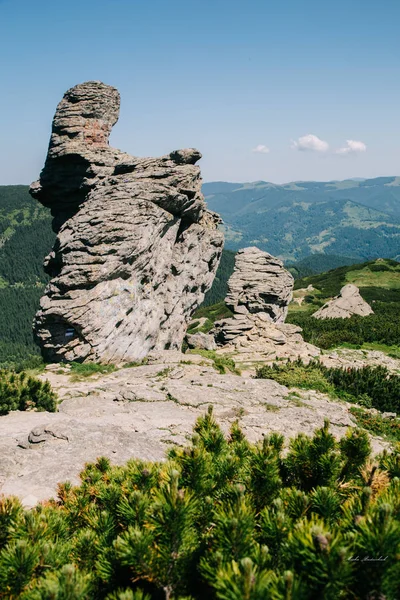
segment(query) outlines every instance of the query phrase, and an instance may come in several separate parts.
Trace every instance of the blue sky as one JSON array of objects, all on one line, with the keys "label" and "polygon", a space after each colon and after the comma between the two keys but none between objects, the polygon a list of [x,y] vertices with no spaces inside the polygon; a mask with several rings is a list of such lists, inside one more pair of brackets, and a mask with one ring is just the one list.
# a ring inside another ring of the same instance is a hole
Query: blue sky
[{"label": "blue sky", "polygon": [[87,80],[101,80],[118,88],[122,97],[121,116],[111,135],[111,145],[136,155],[161,155],[180,147],[197,147],[204,154],[201,163],[204,180],[248,181],[263,180],[282,182],[305,179],[325,180],[400,174],[400,38],[398,31],[400,4],[397,0],[338,0],[334,2],[307,0],[219,0],[195,2],[187,0],[0,0],[0,113],[2,117],[0,155],[0,184],[28,183],[37,178],[45,158],[52,119],[56,105],[68,88]]}]

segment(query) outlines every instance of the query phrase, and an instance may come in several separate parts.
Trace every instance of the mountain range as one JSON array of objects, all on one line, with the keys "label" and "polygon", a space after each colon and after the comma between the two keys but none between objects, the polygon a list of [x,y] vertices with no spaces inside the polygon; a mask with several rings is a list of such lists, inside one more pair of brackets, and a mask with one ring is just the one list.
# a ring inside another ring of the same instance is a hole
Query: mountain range
[{"label": "mountain range", "polygon": [[223,217],[226,236],[226,248],[234,250],[247,246],[255,245],[289,262],[301,260],[312,254],[344,256],[360,261],[381,257],[399,258],[400,254],[400,177],[393,176],[362,180],[354,179],[343,181],[319,182],[294,182],[282,185],[261,181],[250,183],[211,182],[203,184],[203,191],[209,207]]}]

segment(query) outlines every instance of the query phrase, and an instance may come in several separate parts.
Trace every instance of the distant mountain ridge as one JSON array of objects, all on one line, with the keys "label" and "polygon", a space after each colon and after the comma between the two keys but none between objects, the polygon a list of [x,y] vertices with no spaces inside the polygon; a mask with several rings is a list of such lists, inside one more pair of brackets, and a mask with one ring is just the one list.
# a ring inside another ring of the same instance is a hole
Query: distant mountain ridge
[{"label": "distant mountain ridge", "polygon": [[393,176],[372,179],[323,182],[296,182],[280,185],[262,181],[244,184],[224,182],[205,183],[202,188],[209,207],[219,213],[224,220],[226,233],[226,247],[233,250],[250,245],[256,245],[288,261],[300,261],[311,254],[322,253],[347,256],[359,260],[367,260],[381,256],[397,258],[400,254],[400,177]]}]

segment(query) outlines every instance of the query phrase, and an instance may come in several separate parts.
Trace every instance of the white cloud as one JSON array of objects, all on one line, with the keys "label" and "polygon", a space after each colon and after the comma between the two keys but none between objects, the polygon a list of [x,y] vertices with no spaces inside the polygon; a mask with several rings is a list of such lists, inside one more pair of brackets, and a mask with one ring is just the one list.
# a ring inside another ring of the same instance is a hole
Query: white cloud
[{"label": "white cloud", "polygon": [[327,152],[329,148],[329,144],[325,141],[312,134],[308,134],[304,136],[299,137],[297,141],[292,141],[291,148],[301,151],[305,151],[320,152],[320,153]]},{"label": "white cloud", "polygon": [[262,144],[259,144],[251,151],[255,153],[268,154],[270,151],[270,149],[266,146]]},{"label": "white cloud", "polygon": [[367,148],[366,144],[360,141],[352,140],[346,140],[346,146],[343,147],[336,150],[336,154],[345,155],[349,154],[366,152]]}]

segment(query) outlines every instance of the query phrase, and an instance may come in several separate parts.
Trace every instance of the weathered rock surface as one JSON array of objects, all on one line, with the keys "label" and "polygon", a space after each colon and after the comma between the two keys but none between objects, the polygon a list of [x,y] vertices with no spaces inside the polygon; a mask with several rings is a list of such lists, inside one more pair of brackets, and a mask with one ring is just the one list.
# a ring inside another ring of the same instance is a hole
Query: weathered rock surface
[{"label": "weathered rock surface", "polygon": [[256,247],[249,247],[238,251],[235,257],[235,269],[228,283],[228,294],[225,300],[228,307],[234,312],[242,315],[263,313],[271,323],[283,323],[286,317],[289,304],[291,300],[294,281],[292,275],[283,266],[282,262],[268,253],[260,250]]},{"label": "weathered rock surface", "polygon": [[70,89],[59,104],[54,118],[48,155],[40,179],[31,186],[31,194],[52,211],[54,228],[58,235],[54,248],[45,261],[45,268],[52,278],[45,291],[34,325],[35,336],[46,359],[54,362],[90,359],[105,362],[137,361],[152,351],[180,348],[188,320],[212,284],[222,251],[223,237],[217,226],[220,220],[216,214],[207,210],[201,191],[200,169],[195,164],[202,155],[195,149],[178,150],[160,158],[136,158],[108,146],[108,138],[119,112],[119,94],[116,89],[99,82],[87,82]]},{"label": "weathered rock surface", "polygon": [[254,328],[237,337],[231,342],[218,348],[218,354],[227,354],[233,359],[238,368],[249,373],[255,373],[254,365],[262,363],[271,364],[277,360],[295,360],[301,358],[306,364],[313,358],[320,356],[321,350],[315,346],[304,341],[301,328],[291,324],[284,324],[276,325],[255,320]]},{"label": "weathered rock surface", "polygon": [[[206,411],[208,405],[213,405],[216,418],[226,433],[233,421],[239,418],[241,426],[249,439],[254,442],[269,432],[280,432],[290,438],[301,432],[310,434],[328,418],[334,435],[340,438],[354,422],[345,402],[334,402],[324,395],[313,391],[298,391],[298,395],[290,394],[287,388],[273,381],[240,377],[232,374],[221,375],[210,365],[211,361],[195,355],[185,355],[173,351],[150,357],[148,365],[121,369],[111,374],[96,376],[76,382],[70,375],[47,370],[41,377],[49,380],[62,401],[57,413],[33,412],[13,412],[0,418],[0,493],[19,496],[27,507],[55,495],[58,482],[69,480],[76,485],[79,481],[78,475],[85,463],[105,455],[115,464],[122,464],[134,457],[146,460],[162,460],[170,444],[186,444],[196,419]],[[388,444],[374,437],[372,443],[375,452],[381,451]]]},{"label": "weathered rock surface", "polygon": [[348,367],[359,368],[367,366],[373,367],[382,366],[386,367],[390,372],[399,375],[400,373],[400,359],[395,358],[388,355],[381,351],[373,350],[354,349],[344,348],[338,348],[333,351],[325,351],[320,358],[321,362],[328,367],[337,368],[344,368]]},{"label": "weathered rock surface", "polygon": [[363,299],[359,292],[359,288],[352,284],[346,284],[340,291],[339,295],[326,303],[318,310],[312,316],[318,319],[345,318],[349,318],[354,315],[366,316],[373,313],[373,311],[369,304]]},{"label": "weathered rock surface", "polygon": [[186,334],[186,340],[189,348],[194,349],[215,350],[217,347],[213,336],[200,332],[192,334]]},{"label": "weathered rock surface", "polygon": [[235,351],[242,355],[237,359],[242,363],[271,360],[279,358],[295,359],[299,357],[305,360],[320,354],[320,350],[304,341],[299,327],[284,323],[292,296],[294,280],[291,274],[283,267],[283,263],[269,254],[254,247],[239,250],[235,259],[235,269],[228,283],[228,293],[225,302],[234,313],[233,317],[216,322],[213,331],[217,344],[228,352]]}]

